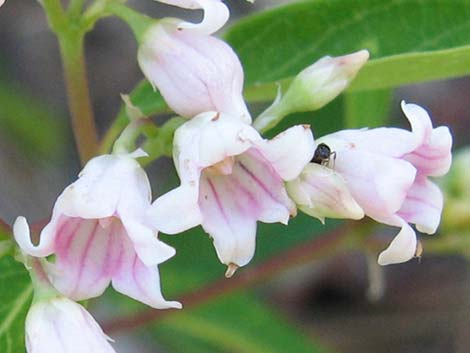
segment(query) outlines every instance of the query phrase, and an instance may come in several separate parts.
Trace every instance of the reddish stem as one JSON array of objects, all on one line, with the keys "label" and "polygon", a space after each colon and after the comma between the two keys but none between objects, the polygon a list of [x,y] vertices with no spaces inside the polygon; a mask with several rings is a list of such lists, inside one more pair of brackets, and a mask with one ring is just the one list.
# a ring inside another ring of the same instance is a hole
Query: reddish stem
[{"label": "reddish stem", "polygon": [[[312,260],[319,255],[323,256],[327,255],[336,250],[342,245],[345,238],[351,232],[352,228],[351,223],[346,223],[345,225],[330,232],[320,237],[316,238],[292,248],[281,254],[276,255],[264,262],[256,266],[247,269],[236,274],[234,278],[230,279],[222,278],[211,283],[195,291],[182,295],[180,299],[186,309],[196,306],[221,296],[269,279],[276,275],[286,271],[294,266],[302,264]],[[175,312],[175,310],[168,310],[164,311],[153,309],[149,309],[142,312],[116,319],[106,322],[102,325],[105,331],[109,333],[121,330],[139,327],[163,318]]]},{"label": "reddish stem", "polygon": [[10,233],[11,231],[12,230],[10,225],[6,223],[3,219],[0,218],[0,229],[1,231],[6,233]]}]

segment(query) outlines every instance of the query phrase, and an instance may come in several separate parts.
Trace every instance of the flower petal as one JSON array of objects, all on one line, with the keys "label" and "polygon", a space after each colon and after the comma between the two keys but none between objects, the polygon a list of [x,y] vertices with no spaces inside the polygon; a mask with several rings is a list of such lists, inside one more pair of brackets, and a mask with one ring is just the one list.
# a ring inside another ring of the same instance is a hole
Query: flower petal
[{"label": "flower petal", "polygon": [[229,19],[229,11],[226,5],[219,0],[157,0],[157,1],[168,4],[173,5],[187,9],[203,9],[204,13],[204,17],[202,22],[197,24],[186,22],[180,22],[179,28],[206,34],[212,34],[222,27]]},{"label": "flower petal", "polygon": [[[59,212],[70,217],[77,217],[90,219],[95,218],[104,218],[113,216],[116,210],[123,191],[130,182],[134,185],[134,178],[142,179],[142,173],[145,173],[136,161],[127,155],[104,155],[91,159],[80,174],[79,179],[65,189],[58,199],[55,206]],[[147,183],[144,187],[145,196],[149,196],[150,187],[147,179]]]},{"label": "flower petal", "polygon": [[433,183],[423,176],[418,176],[411,187],[403,204],[398,213],[398,215],[408,222],[415,224],[417,229],[422,232],[429,234],[435,233],[440,221],[443,205],[443,196],[441,191],[438,186]]},{"label": "flower petal", "polygon": [[323,222],[326,217],[331,218],[341,218],[360,219],[364,217],[364,212],[351,195],[342,176],[331,169],[318,164],[310,163],[304,169],[298,178],[287,183],[287,189],[290,197],[296,202],[298,207],[305,213],[311,216],[316,217]]},{"label": "flower petal", "polygon": [[232,116],[226,114],[213,112],[206,112],[195,117],[178,128],[175,133],[174,142],[174,160],[182,183],[196,182],[199,177],[198,170],[211,166],[221,161],[230,156],[235,156],[247,150],[253,145],[254,141],[258,141],[262,139],[257,131],[249,125]]},{"label": "flower petal", "polygon": [[107,340],[109,339],[102,330],[90,314],[80,305],[64,297],[56,298],[45,301],[34,302],[28,314],[26,320],[26,347],[28,353],[40,353],[44,352],[53,353],[64,353],[68,352],[81,353],[99,352],[102,353],[116,353]]},{"label": "flower petal", "polygon": [[367,152],[363,152],[352,150],[346,151],[338,152],[334,163],[334,169],[343,176],[353,197],[362,208],[367,215],[373,218],[381,218],[389,216],[393,214],[399,210],[404,200],[409,189],[414,181],[416,173],[416,169],[408,162],[398,159]]},{"label": "flower petal", "polygon": [[429,115],[426,110],[419,106],[415,104],[406,103],[405,101],[401,101],[401,107],[403,112],[409,121],[413,132],[419,142],[418,146],[425,142],[429,137],[431,135],[433,126]]},{"label": "flower petal", "polygon": [[272,139],[267,141],[265,140],[258,142],[256,145],[261,154],[268,160],[279,175],[285,180],[291,180],[297,177],[308,162],[312,159],[315,147],[312,133],[309,126],[305,125],[297,125],[282,132]]},{"label": "flower petal", "polygon": [[[52,232],[43,232],[41,235],[40,241],[38,245],[34,245],[31,240],[30,230],[29,226],[25,217],[19,216],[21,217],[17,217],[13,226],[13,233],[15,240],[18,244],[23,252],[29,255],[39,257],[43,257],[51,255],[53,253],[54,249],[55,234]],[[56,224],[58,221],[58,216],[56,213],[55,218],[53,215],[53,223],[51,220],[50,224],[52,223]]]},{"label": "flower petal", "polygon": [[57,289],[66,296],[75,300],[84,300],[101,295],[109,284],[114,270],[119,264],[119,255],[122,239],[122,226],[119,220],[115,219],[105,227],[97,220],[87,220],[76,218],[67,218],[57,231],[54,251],[56,255],[55,263],[49,265],[48,272],[52,282]]},{"label": "flower petal", "polygon": [[247,123],[251,123],[251,118],[242,95],[244,76],[242,66],[237,56],[229,45],[217,38],[187,31],[178,31],[173,20],[163,20],[149,29],[145,35],[144,40],[139,48],[138,61],[143,72],[154,87],[158,88],[167,103],[179,115],[190,118],[207,111],[216,111],[234,115]]},{"label": "flower petal", "polygon": [[357,129],[343,130],[323,137],[318,139],[317,143],[326,143],[333,151],[340,152],[344,150],[362,150],[391,157],[399,157],[412,152],[424,143],[432,135],[432,123],[428,114],[424,109],[414,104],[407,104],[403,101],[401,106],[403,111],[410,122],[412,130],[411,132],[404,129],[384,127],[371,129]]},{"label": "flower petal", "polygon": [[414,150],[421,142],[414,134],[404,129],[394,128],[382,127],[371,129],[356,129],[342,130],[325,136],[317,140],[317,144],[324,143],[328,145],[333,152],[340,153],[346,150],[362,151],[398,158],[405,154]]},{"label": "flower petal", "polygon": [[387,249],[381,252],[378,258],[378,263],[381,265],[386,265],[406,262],[413,258],[415,255],[417,247],[417,242],[416,235],[413,229],[403,220],[395,215],[395,220],[390,220],[389,223],[395,223],[401,225],[401,230],[395,237],[390,244]]},{"label": "flower petal", "polygon": [[233,264],[244,266],[252,259],[255,249],[256,225],[257,220],[269,223],[280,222],[287,224],[290,215],[296,212],[295,206],[288,197],[282,180],[270,165],[254,148],[237,157],[231,175],[213,175],[208,172],[204,172],[201,177],[199,203],[203,218],[202,227],[212,236],[220,261],[228,265]]},{"label": "flower petal", "polygon": [[174,234],[179,233],[196,226],[200,224],[202,220],[202,216],[200,212],[197,200],[198,196],[198,185],[192,185],[186,184],[176,188],[156,199],[147,213],[150,223],[157,229],[168,234]]},{"label": "flower petal", "polygon": [[208,178],[202,175],[201,179],[200,204],[203,220],[202,225],[204,229],[213,239],[217,254],[221,262],[227,265],[234,264],[238,266],[243,266],[247,264],[253,256],[255,251],[256,231],[256,216],[247,212],[250,207],[256,209],[256,205],[253,200],[251,204],[242,204],[244,194],[240,192],[236,193],[231,192],[227,188],[231,186],[224,178]]},{"label": "flower petal", "polygon": [[140,259],[134,250],[132,245],[128,239],[123,236],[124,241],[122,243],[120,262],[119,268],[113,276],[112,280],[112,284],[115,290],[152,307],[157,309],[172,308],[181,308],[181,303],[173,301],[166,301],[163,297],[161,293],[159,273],[157,266],[146,266]]},{"label": "flower petal", "polygon": [[157,239],[157,232],[152,230],[151,228],[140,222],[130,219],[121,219],[128,236],[131,240],[134,248],[140,259],[146,266],[156,265],[165,261],[174,256],[176,252],[174,248]]},{"label": "flower petal", "polygon": [[432,130],[430,137],[425,143],[412,152],[404,156],[404,158],[414,165],[418,169],[421,174],[431,176],[441,176],[447,173],[450,168],[452,157],[451,153],[452,141],[452,135],[447,127],[442,126]]},{"label": "flower petal", "polygon": [[[259,206],[258,220],[268,223],[280,222],[287,225],[290,216],[296,216],[296,207],[292,200],[288,197],[284,182],[270,163],[254,147],[238,157],[232,174],[233,178],[228,177],[235,183],[238,190],[245,193],[256,200]],[[253,214],[251,210],[249,214]]]}]

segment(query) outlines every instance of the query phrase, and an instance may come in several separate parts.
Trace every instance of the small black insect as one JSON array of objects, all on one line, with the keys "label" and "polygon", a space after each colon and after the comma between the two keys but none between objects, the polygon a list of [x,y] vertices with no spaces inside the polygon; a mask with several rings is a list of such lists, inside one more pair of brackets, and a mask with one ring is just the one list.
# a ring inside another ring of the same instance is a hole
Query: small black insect
[{"label": "small black insect", "polygon": [[335,158],[336,154],[335,152],[331,152],[331,150],[329,146],[323,143],[320,143],[315,150],[314,155],[311,161],[312,163],[316,163],[322,165],[328,165],[331,158]]}]

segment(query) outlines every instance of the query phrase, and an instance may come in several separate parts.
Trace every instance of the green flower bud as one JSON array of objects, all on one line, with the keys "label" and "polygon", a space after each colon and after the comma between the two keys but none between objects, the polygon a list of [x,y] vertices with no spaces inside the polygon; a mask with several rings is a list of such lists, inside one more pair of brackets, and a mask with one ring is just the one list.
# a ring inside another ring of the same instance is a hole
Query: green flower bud
[{"label": "green flower bud", "polygon": [[337,57],[325,56],[310,66],[301,71],[294,79],[282,98],[280,93],[272,105],[255,120],[254,125],[259,131],[265,131],[274,126],[287,115],[293,113],[311,111],[319,109],[331,101],[347,88],[358,72],[367,61],[370,53],[366,50],[362,50],[348,55]]}]

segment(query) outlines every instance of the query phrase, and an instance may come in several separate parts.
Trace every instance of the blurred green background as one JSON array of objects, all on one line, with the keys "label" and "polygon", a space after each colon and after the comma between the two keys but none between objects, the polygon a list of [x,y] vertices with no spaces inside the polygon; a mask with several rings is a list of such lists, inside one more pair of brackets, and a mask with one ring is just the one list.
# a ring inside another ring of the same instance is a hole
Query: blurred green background
[{"label": "blurred green background", "polygon": [[[236,290],[176,313],[172,313],[137,329],[110,332],[118,352],[161,353],[240,352],[252,353],[265,352],[413,353],[466,353],[470,344],[470,276],[467,241],[455,246],[440,245],[441,239],[470,238],[468,222],[457,230],[450,225],[433,238],[422,235],[424,254],[422,260],[381,268],[374,264],[378,249],[342,251],[342,245],[325,252],[320,251],[288,268],[275,268],[275,276],[267,276],[253,286]],[[0,216],[11,223],[20,214],[34,222],[48,217],[56,197],[76,176],[80,168],[70,129],[58,47],[54,35],[49,31],[40,5],[34,1],[9,1],[0,11],[0,174]],[[406,122],[399,109],[400,100],[421,104],[430,112],[435,125],[448,125],[453,132],[456,150],[469,143],[470,121],[470,78],[465,77],[343,95],[319,112],[290,116],[278,129],[300,122],[310,122],[316,136],[348,126],[376,126],[382,123],[406,127]],[[407,51],[440,49],[469,43],[470,17],[462,12],[458,29],[447,37],[440,34],[443,19],[450,19],[444,10],[462,2],[448,0],[425,2],[414,8],[414,1],[396,2],[414,9],[399,19],[400,7],[383,9],[382,17],[372,14],[363,29],[349,32],[346,25],[330,38],[315,44],[316,49],[302,60],[308,62],[327,54],[339,55],[366,46],[373,55],[391,55],[402,45]],[[99,22],[95,30],[87,36],[86,49],[92,100],[100,133],[104,135],[120,108],[120,93],[128,93],[143,78],[136,63],[136,44],[129,29],[117,19],[110,18]],[[177,248],[177,256],[161,266],[163,290],[167,298],[172,299],[206,286],[216,280],[223,284],[223,266],[219,264],[209,239],[198,229],[176,237],[161,236]],[[251,83],[257,80],[283,78],[283,71],[298,70],[295,66],[283,66],[299,44],[313,36],[311,32],[299,30],[297,38],[284,37],[274,28],[264,27],[262,42],[277,47],[277,52],[248,50],[241,32],[228,32],[227,37],[239,52]],[[282,252],[323,237],[326,232],[342,226],[339,222],[328,222],[325,228],[318,221],[299,215],[288,228],[280,225],[260,225],[256,256],[252,263],[235,276],[249,274],[268,258],[283,258]],[[143,307],[109,290],[105,297],[88,304],[101,323],[112,324],[116,317],[141,311]],[[171,160],[162,157],[148,167],[155,197],[177,184]],[[355,11],[332,12],[327,1],[316,1],[325,7],[313,20],[305,14],[305,21],[312,21],[311,30],[329,33],[337,24],[332,20],[348,21]],[[157,17],[183,16],[197,20],[200,15],[147,1],[133,0],[128,4]],[[283,2],[257,0],[254,5],[240,1],[229,1],[233,20]],[[380,43],[370,35],[369,26],[387,31],[395,23],[397,43]],[[397,229],[379,228],[375,235],[383,241],[394,235]],[[429,28],[436,28],[435,41],[427,45],[421,38]],[[275,65],[277,70],[257,69],[257,60]],[[251,106],[252,113],[261,111],[267,104],[259,102]],[[345,1],[353,11],[358,2]],[[463,201],[470,208],[469,194]],[[416,33],[416,38],[410,38],[407,33]],[[333,8],[339,1],[331,1]]]}]

